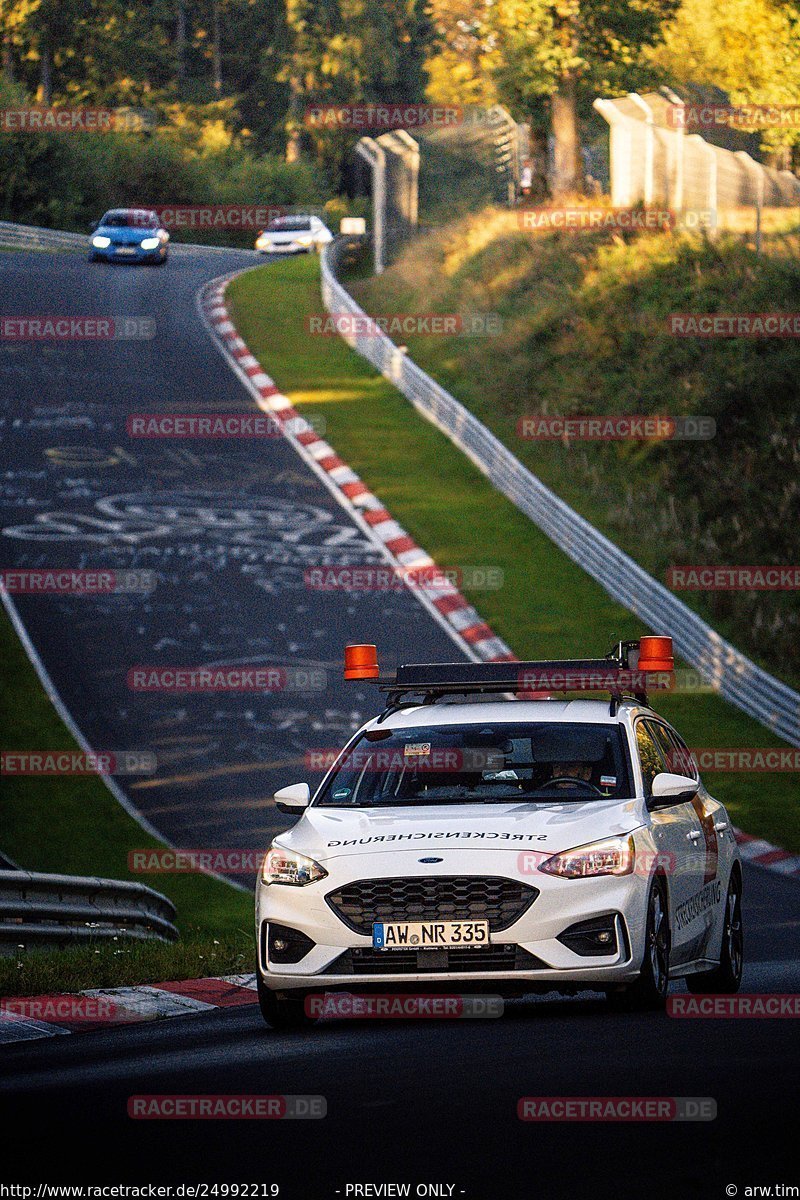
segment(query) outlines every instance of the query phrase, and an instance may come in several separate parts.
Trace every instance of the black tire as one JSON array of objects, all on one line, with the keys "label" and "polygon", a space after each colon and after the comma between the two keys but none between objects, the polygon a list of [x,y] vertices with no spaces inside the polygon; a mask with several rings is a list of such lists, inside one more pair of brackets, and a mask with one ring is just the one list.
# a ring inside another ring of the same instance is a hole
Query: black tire
[{"label": "black tire", "polygon": [[731,876],[726,896],[725,913],[720,961],[717,967],[707,971],[691,975],[686,978],[686,984],[690,993],[733,994],[738,992],[741,984],[744,956],[744,942],[742,918],[742,886],[740,873],[735,869]]},{"label": "black tire", "polygon": [[315,1023],[315,1018],[306,1015],[303,998],[294,998],[281,993],[277,993],[266,987],[257,968],[256,973],[258,996],[261,1013],[265,1022],[273,1028],[286,1030],[307,1028]]},{"label": "black tire", "polygon": [[633,983],[607,993],[609,1002],[613,1008],[623,1011],[655,1011],[665,1009],[669,983],[669,969],[671,946],[667,890],[663,878],[659,876],[653,880],[648,897],[644,958],[638,979]]}]

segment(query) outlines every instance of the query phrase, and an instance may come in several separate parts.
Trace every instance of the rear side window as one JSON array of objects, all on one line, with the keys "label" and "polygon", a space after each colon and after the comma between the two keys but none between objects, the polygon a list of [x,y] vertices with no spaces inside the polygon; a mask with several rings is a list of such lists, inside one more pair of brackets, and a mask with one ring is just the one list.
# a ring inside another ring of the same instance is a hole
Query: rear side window
[{"label": "rear side window", "polygon": [[691,778],[699,779],[699,775],[694,757],[678,734],[668,726],[653,722],[654,730],[664,751],[668,772],[685,775]]},{"label": "rear side window", "polygon": [[635,729],[637,745],[643,778],[645,796],[649,797],[652,793],[652,783],[655,776],[665,770],[664,762],[660,749],[647,724],[644,720],[639,720],[636,724]]}]

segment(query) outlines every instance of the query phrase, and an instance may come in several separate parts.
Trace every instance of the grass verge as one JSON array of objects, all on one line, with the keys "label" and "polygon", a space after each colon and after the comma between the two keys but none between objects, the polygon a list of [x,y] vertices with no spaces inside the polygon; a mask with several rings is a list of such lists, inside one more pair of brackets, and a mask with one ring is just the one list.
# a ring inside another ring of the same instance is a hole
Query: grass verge
[{"label": "grass verge", "polygon": [[[499,493],[446,437],[416,414],[407,401],[339,338],[308,335],[307,317],[322,313],[318,262],[309,255],[241,275],[230,287],[228,297],[234,321],[249,347],[305,416],[325,422],[326,438],[412,535],[442,566],[494,565],[503,570],[504,586],[497,591],[466,592],[481,614],[521,658],[574,657],[603,653],[619,638],[636,637],[646,631],[638,620],[616,603]],[[706,773],[708,788],[726,804],[738,826],[800,852],[800,810],[796,775]],[[656,705],[694,747],[750,747],[783,745],[765,729],[710,692],[664,696]]]},{"label": "grass verge", "polygon": [[216,939],[192,937],[177,943],[149,942],[120,942],[110,946],[81,946],[56,950],[35,950],[21,954],[0,957],[0,997],[74,992],[89,988],[133,986],[249,972],[253,970],[254,955],[251,935],[242,933]]},{"label": "grass verge", "polygon": [[[0,995],[22,994],[47,989],[79,988],[228,973],[252,969],[252,906],[249,897],[223,882],[200,874],[135,875],[127,868],[128,851],[162,846],[122,809],[99,777],[27,777],[3,776],[0,849],[24,869],[143,882],[168,896],[176,906],[180,943],[117,943],[110,947],[81,947],[55,951],[36,951],[8,959],[0,956]],[[53,708],[5,612],[0,607],[0,661],[3,665],[0,692],[0,723],[3,750],[76,749],[75,743]]]}]

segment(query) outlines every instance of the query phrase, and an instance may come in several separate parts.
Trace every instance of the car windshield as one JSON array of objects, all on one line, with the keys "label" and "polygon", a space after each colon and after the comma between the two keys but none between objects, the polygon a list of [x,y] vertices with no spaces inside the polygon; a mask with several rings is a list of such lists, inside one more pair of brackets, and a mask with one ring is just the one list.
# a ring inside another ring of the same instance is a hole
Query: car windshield
[{"label": "car windshield", "polygon": [[287,217],[285,218],[277,218],[271,221],[268,226],[268,230],[274,232],[309,232],[311,229],[311,222],[309,218],[295,217]]},{"label": "car windshield", "polygon": [[109,227],[152,228],[158,228],[159,224],[157,215],[151,212],[136,210],[112,210],[104,215],[100,224]]},{"label": "car windshield", "polygon": [[587,724],[543,722],[522,724],[467,724],[366,731],[342,756],[315,803],[322,806],[357,807],[493,802],[577,802],[595,798],[627,799],[632,796],[623,732],[618,724]]}]

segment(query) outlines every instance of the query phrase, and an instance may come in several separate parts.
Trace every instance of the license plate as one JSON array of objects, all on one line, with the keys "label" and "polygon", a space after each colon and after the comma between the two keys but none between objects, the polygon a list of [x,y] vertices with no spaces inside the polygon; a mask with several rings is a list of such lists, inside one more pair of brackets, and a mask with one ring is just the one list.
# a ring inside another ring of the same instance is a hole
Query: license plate
[{"label": "license plate", "polygon": [[116,253],[122,255],[132,255],[136,254],[135,248],[117,248]]},{"label": "license plate", "polygon": [[373,947],[380,950],[421,949],[443,947],[461,947],[466,948],[489,944],[489,923],[485,921],[451,921],[447,922],[410,922],[406,923],[388,922],[373,924]]}]

